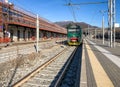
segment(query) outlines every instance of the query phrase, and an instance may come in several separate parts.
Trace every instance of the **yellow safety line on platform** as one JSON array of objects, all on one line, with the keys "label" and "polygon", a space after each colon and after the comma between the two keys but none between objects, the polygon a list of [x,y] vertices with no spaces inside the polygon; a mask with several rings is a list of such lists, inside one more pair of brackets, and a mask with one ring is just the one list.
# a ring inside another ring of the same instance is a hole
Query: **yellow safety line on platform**
[{"label": "yellow safety line on platform", "polygon": [[[80,87],[87,87],[87,80],[86,73],[86,69],[85,56],[85,51],[84,47],[85,48],[83,43],[82,50],[83,48],[82,55],[82,59],[81,72],[81,76],[80,83]],[[83,42],[84,42],[84,41],[83,40]]]},{"label": "yellow safety line on platform", "polygon": [[88,45],[86,41],[85,40],[86,46],[86,47],[90,61],[92,68],[95,79],[97,86],[98,87],[114,87],[114,86],[110,79],[106,73],[101,65],[97,59],[89,45]]}]

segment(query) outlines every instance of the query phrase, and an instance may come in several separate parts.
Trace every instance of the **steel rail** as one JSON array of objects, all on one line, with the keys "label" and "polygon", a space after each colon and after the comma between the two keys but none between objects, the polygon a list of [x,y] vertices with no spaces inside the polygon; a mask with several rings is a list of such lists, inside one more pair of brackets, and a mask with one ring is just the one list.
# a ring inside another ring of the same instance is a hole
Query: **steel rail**
[{"label": "steel rail", "polygon": [[62,80],[70,64],[73,58],[73,57],[75,54],[78,48],[77,46],[76,48],[72,53],[69,58],[66,65],[58,79],[55,84],[54,87],[59,87],[61,82],[62,82]]},{"label": "steel rail", "polygon": [[46,62],[31,72],[21,79],[12,85],[12,87],[19,87],[31,78],[38,73],[38,72],[46,67],[56,59],[59,58],[57,57],[61,55],[69,48],[65,48],[65,49],[56,55]]}]

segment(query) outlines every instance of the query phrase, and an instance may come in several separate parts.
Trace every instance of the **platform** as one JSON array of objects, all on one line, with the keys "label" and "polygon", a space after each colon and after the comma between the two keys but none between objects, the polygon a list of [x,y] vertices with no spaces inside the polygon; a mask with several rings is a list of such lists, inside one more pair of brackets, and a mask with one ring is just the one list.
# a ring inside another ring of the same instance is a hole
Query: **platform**
[{"label": "platform", "polygon": [[[83,53],[82,58],[83,56],[82,62],[83,66],[82,64],[81,78],[81,82],[80,80],[81,86],[82,87],[120,87],[120,83],[119,85],[120,79],[120,53],[119,55],[120,50],[120,46],[118,45],[114,48],[110,48],[107,43],[107,41],[103,46],[102,41],[89,40],[88,39],[84,40],[83,49]],[[85,61],[83,61],[84,58]]]}]

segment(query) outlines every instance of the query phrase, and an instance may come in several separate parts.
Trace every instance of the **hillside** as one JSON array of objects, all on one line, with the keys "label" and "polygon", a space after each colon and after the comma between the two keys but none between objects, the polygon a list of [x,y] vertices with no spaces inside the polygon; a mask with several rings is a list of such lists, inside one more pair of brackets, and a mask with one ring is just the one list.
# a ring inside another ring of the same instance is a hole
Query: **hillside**
[{"label": "hillside", "polygon": [[[97,28],[99,28],[97,26],[93,26],[89,24],[82,22],[76,22],[76,24],[81,26],[82,29],[87,28],[89,27],[87,26],[94,28],[92,27]],[[66,26],[70,23],[75,23],[72,21],[59,21],[61,22],[56,22],[54,23],[62,27],[66,28]]]}]

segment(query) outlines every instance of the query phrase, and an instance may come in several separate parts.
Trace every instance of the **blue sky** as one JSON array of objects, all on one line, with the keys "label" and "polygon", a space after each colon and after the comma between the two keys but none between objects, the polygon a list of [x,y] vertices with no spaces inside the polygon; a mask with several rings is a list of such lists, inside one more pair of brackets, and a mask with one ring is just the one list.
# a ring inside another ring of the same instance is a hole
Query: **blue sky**
[{"label": "blue sky", "polygon": [[[73,14],[72,16],[71,11],[69,7],[64,5],[66,4],[66,2],[70,1],[68,0],[9,0],[9,2],[11,2],[18,6],[30,11],[36,14],[40,14],[38,15],[49,20],[50,21],[54,22],[59,21],[74,21]],[[107,6],[109,5],[105,4],[96,4],[94,5],[86,5],[74,6],[74,9],[73,7],[76,16],[77,22],[85,22],[92,25],[101,27],[102,13],[101,15],[100,10],[107,10]],[[119,11],[120,4],[120,0],[116,0],[116,22],[120,23],[120,9]],[[95,2],[108,1],[106,0],[71,0],[73,4],[74,3],[78,3],[79,5],[79,3],[88,2]],[[107,15],[107,11],[105,14],[105,25],[107,28],[107,22],[108,18]]]}]

